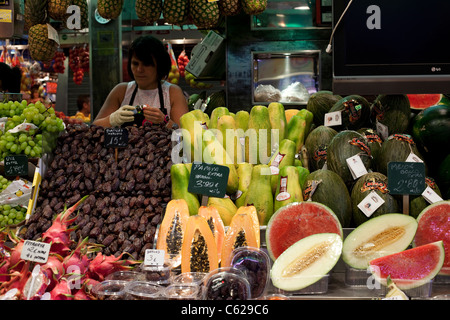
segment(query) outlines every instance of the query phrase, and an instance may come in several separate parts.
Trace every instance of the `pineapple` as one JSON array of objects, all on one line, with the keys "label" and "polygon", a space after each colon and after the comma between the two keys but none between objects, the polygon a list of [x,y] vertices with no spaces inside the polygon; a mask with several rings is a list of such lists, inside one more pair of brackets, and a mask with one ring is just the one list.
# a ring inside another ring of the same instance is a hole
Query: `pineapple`
[{"label": "pineapple", "polygon": [[124,3],[124,0],[99,0],[97,4],[97,9],[100,16],[106,19],[115,19],[119,17],[122,11]]},{"label": "pineapple", "polygon": [[62,21],[65,23],[69,15],[66,13],[67,9],[71,4],[71,0],[48,0],[48,13],[50,17],[51,18],[55,20]]},{"label": "pineapple", "polygon": [[30,54],[31,58],[37,61],[47,62],[53,59],[59,45],[53,40],[48,38],[48,28],[47,24],[37,24],[30,27],[28,34],[28,42]]},{"label": "pineapple", "polygon": [[189,4],[188,0],[164,0],[163,12],[163,16],[166,22],[170,24],[177,25],[182,25],[187,22],[188,12],[188,4]]},{"label": "pineapple", "polygon": [[209,29],[213,28],[217,26],[220,20],[220,14],[219,7],[217,1],[211,2],[207,0],[189,0],[189,15],[192,20],[193,24],[197,26],[198,29]]},{"label": "pineapple", "polygon": [[218,0],[219,9],[222,16],[232,16],[236,15],[240,13],[242,9],[241,2],[241,0]]},{"label": "pineapple", "polygon": [[267,0],[241,0],[241,2],[242,8],[245,14],[252,15],[256,15],[260,14],[265,11],[265,10],[267,6]]},{"label": "pineapple", "polygon": [[26,32],[30,27],[37,24],[44,24],[49,22],[49,17],[47,13],[48,0],[26,0],[24,10],[24,16],[25,24],[24,28]]},{"label": "pineapple", "polygon": [[163,4],[162,0],[136,0],[135,7],[136,13],[139,20],[147,24],[152,24],[160,18],[162,12]]}]

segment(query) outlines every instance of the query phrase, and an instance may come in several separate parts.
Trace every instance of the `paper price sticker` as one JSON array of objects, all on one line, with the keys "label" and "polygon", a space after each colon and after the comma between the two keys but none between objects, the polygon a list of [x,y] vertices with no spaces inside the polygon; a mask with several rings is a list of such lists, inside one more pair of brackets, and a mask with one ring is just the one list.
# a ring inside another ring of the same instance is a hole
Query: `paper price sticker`
[{"label": "paper price sticker", "polygon": [[357,206],[367,217],[369,217],[385,202],[375,191],[371,191]]},{"label": "paper price sticker", "polygon": [[381,137],[384,140],[388,139],[389,135],[389,131],[387,126],[377,121],[376,122],[376,128],[377,132]]},{"label": "paper price sticker", "polygon": [[41,263],[46,263],[47,261],[50,250],[51,245],[48,243],[41,242],[28,240],[25,240],[24,244],[22,249],[20,258],[24,260]]},{"label": "paper price sticker", "polygon": [[366,168],[359,155],[356,155],[346,159],[347,164],[354,180],[368,173],[367,169]]},{"label": "paper price sticker", "polygon": [[423,160],[418,157],[418,156],[411,152],[405,161],[406,162],[423,162]]},{"label": "paper price sticker", "polygon": [[144,264],[146,266],[162,266],[164,263],[165,251],[163,250],[152,249],[148,249],[145,251]]},{"label": "paper price sticker", "polygon": [[443,200],[433,189],[428,186],[427,186],[422,194],[423,198],[428,202],[431,204],[435,203],[436,202],[443,201]]},{"label": "paper price sticker", "polygon": [[334,112],[326,113],[324,117],[324,125],[327,126],[334,126],[341,125],[342,123],[342,118],[341,111],[336,111]]}]

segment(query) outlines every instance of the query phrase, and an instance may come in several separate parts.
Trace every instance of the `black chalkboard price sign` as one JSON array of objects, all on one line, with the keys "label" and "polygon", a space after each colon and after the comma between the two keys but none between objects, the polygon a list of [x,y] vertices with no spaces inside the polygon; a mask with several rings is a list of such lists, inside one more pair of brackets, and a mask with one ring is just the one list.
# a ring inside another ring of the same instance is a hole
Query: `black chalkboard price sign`
[{"label": "black chalkboard price sign", "polygon": [[425,189],[425,167],[424,163],[420,162],[388,162],[388,189],[391,194],[410,195],[421,195]]},{"label": "black chalkboard price sign", "polygon": [[6,156],[4,159],[4,164],[5,176],[27,176],[28,174],[28,157],[24,155],[9,155],[11,156]]},{"label": "black chalkboard price sign", "polygon": [[125,128],[106,128],[105,130],[104,143],[105,148],[106,147],[117,148],[123,148],[127,146],[128,144],[128,130]]},{"label": "black chalkboard price sign", "polygon": [[228,181],[229,169],[228,167],[214,164],[202,163],[193,163],[192,165],[190,177],[188,187],[188,191],[192,193],[199,194],[205,196],[222,198],[225,197],[227,184]]}]

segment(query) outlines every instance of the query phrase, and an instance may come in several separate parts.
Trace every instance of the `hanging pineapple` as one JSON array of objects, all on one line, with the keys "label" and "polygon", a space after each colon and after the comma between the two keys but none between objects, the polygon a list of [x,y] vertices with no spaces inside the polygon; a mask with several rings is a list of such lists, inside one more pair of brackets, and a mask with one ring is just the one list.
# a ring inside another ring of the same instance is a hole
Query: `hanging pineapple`
[{"label": "hanging pineapple", "polygon": [[135,7],[136,12],[138,19],[148,25],[152,24],[157,21],[160,17],[162,13],[163,8],[163,4],[162,0],[136,0]]},{"label": "hanging pineapple", "polygon": [[241,2],[242,8],[245,14],[252,15],[256,15],[260,14],[265,11],[265,10],[267,6],[267,0],[240,0]]},{"label": "hanging pineapple", "polygon": [[28,42],[30,54],[31,58],[37,61],[47,62],[52,60],[58,48],[58,43],[54,40],[49,38],[49,32],[47,24],[37,24],[30,27],[28,34]]},{"label": "hanging pineapple", "polygon": [[207,0],[189,0],[189,14],[192,21],[195,26],[199,29],[209,29],[213,28],[217,26],[220,20],[220,14],[218,5],[217,1],[211,2]]},{"label": "hanging pineapple", "polygon": [[67,12],[67,8],[71,5],[71,0],[48,0],[48,11],[49,17],[55,20],[61,21],[65,22],[69,16]]},{"label": "hanging pineapple", "polygon": [[188,16],[188,7],[189,3],[188,0],[164,0],[163,11],[163,17],[167,23],[180,26],[186,24]]},{"label": "hanging pineapple", "polygon": [[38,24],[44,24],[49,22],[49,18],[47,10],[48,6],[48,0],[26,0],[24,8],[24,22],[25,20],[24,31],[28,31],[31,26]]},{"label": "hanging pineapple", "polygon": [[241,0],[218,0],[219,9],[222,16],[234,16],[238,14],[242,11]]},{"label": "hanging pineapple", "polygon": [[100,16],[106,19],[117,19],[120,15],[122,11],[124,3],[124,0],[99,0],[97,4],[97,9]]}]

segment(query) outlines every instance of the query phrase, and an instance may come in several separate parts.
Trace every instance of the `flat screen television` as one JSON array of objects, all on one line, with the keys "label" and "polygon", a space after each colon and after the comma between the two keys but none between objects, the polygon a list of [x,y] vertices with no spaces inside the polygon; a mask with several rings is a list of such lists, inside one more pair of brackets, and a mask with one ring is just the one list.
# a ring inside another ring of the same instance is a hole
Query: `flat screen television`
[{"label": "flat screen television", "polygon": [[[335,27],[332,44],[333,78],[333,91],[337,94],[394,94],[435,93],[450,93],[450,54],[448,47],[450,40],[450,21],[448,17],[450,10],[450,0],[355,0],[347,7],[350,0],[333,0],[333,28]],[[338,22],[346,8],[347,9],[340,22]]]}]

